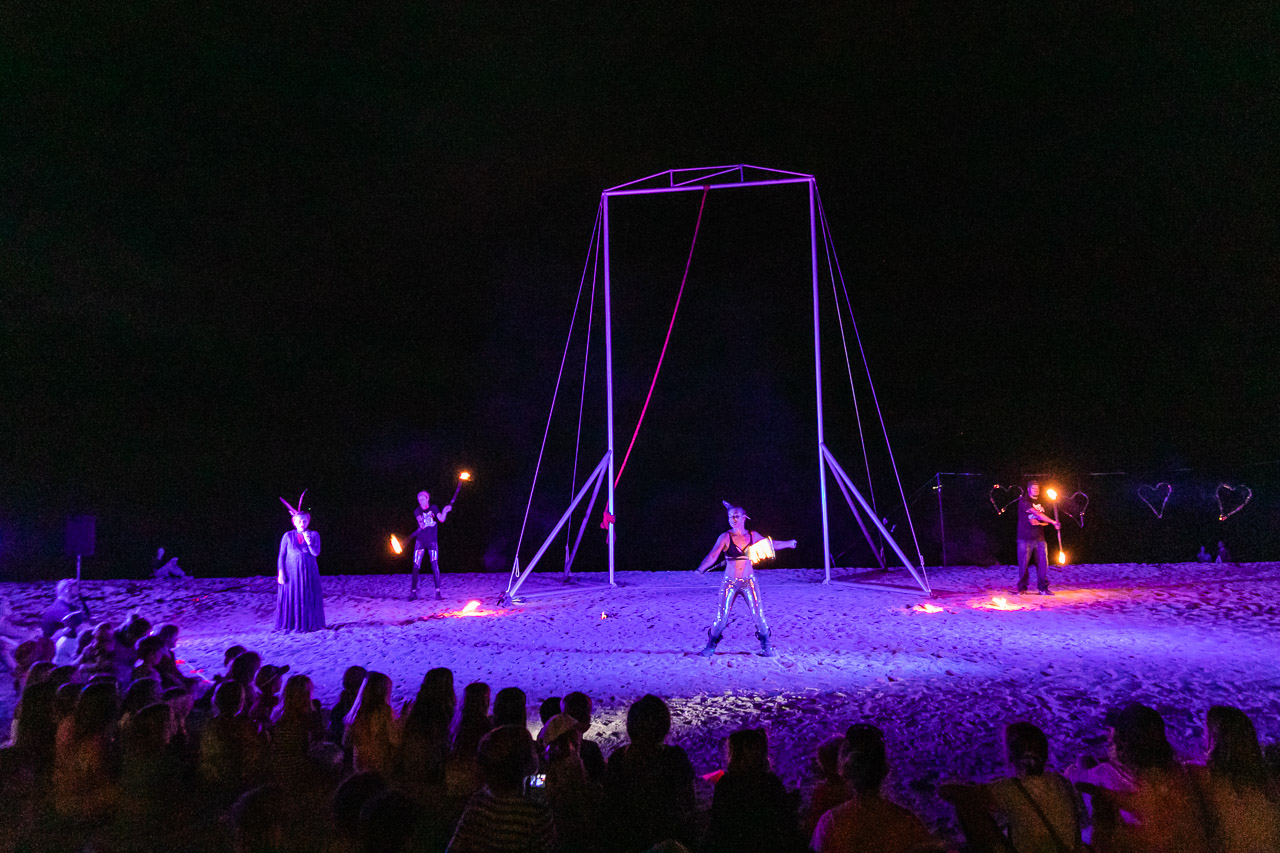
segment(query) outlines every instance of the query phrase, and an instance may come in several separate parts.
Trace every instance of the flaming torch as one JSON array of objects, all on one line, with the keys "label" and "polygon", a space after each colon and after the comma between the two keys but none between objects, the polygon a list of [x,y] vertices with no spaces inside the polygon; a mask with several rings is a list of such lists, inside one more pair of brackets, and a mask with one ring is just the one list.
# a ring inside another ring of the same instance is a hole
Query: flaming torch
[{"label": "flaming torch", "polygon": [[[1059,506],[1057,502],[1058,496],[1058,492],[1051,487],[1046,490],[1046,495],[1053,504],[1055,522],[1059,522]],[[1066,561],[1066,555],[1063,547],[1060,523],[1057,527],[1057,537],[1059,544],[1059,550],[1057,556],[1057,561],[1059,565],[1065,565]]]},{"label": "flaming torch", "polygon": [[393,552],[398,555],[403,554],[403,546],[399,539],[393,534],[390,537],[390,546]]},{"label": "flaming torch", "polygon": [[459,494],[463,484],[470,481],[472,477],[471,473],[468,471],[461,471],[458,476],[457,485],[448,505],[452,506]]}]

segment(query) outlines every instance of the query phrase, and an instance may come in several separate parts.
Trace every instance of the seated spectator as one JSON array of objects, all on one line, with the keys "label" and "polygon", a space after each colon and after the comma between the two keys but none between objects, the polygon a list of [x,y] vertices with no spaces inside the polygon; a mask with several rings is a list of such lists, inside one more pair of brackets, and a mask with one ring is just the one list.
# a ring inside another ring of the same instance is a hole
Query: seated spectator
[{"label": "seated spectator", "polygon": [[1205,766],[1189,768],[1208,812],[1212,849],[1221,853],[1245,853],[1280,850],[1280,787],[1271,779],[1253,723],[1244,712],[1230,706],[1212,706],[1208,712],[1205,731],[1208,759]]},{"label": "seated spectator", "polygon": [[400,778],[410,792],[422,797],[427,788],[444,784],[445,764],[449,749],[449,728],[456,710],[457,699],[452,671],[446,668],[433,668],[427,672],[406,718],[401,749]]},{"label": "seated spectator", "polygon": [[93,632],[91,628],[85,628],[77,633],[75,629],[65,628],[54,634],[55,650],[53,661],[60,665],[74,665],[79,663],[81,655],[93,637]]},{"label": "seated spectator", "polygon": [[139,710],[122,726],[121,801],[122,821],[141,831],[154,831],[164,824],[164,817],[174,814],[179,794],[187,787],[180,762],[168,749],[174,729],[172,710],[166,703],[153,703]]},{"label": "seated spectator", "polygon": [[166,689],[180,687],[189,690],[194,690],[199,682],[198,678],[184,675],[179,669],[176,658],[176,647],[181,628],[175,624],[165,623],[155,629],[153,635],[161,641],[163,648],[163,654],[155,667],[160,675],[162,686]]},{"label": "seated spectator", "polygon": [[376,771],[389,777],[395,768],[395,761],[401,738],[401,728],[390,704],[392,680],[381,672],[369,672],[345,721],[346,727],[344,745],[352,749],[353,768],[357,772]]},{"label": "seated spectator", "polygon": [[313,704],[311,678],[297,673],[289,678],[284,690],[283,698],[276,709],[270,722],[269,774],[273,782],[290,791],[298,790],[308,773],[310,748],[324,737],[324,728],[320,712]]},{"label": "seated spectator", "polygon": [[1176,762],[1173,749],[1168,742],[1163,718],[1153,709],[1138,703],[1130,703],[1115,713],[1108,715],[1115,761],[1092,764],[1084,761],[1066,773],[1082,793],[1089,795],[1093,820],[1092,843],[1096,851],[1206,850],[1205,819],[1196,790],[1182,767]]},{"label": "seated spectator", "polygon": [[591,726],[592,712],[592,701],[588,695],[578,690],[566,695],[562,702],[562,711],[576,719],[579,724],[579,730],[582,735],[580,750],[580,756],[589,779],[597,785],[602,785],[605,771],[605,761],[602,751],[596,742],[585,737]]},{"label": "seated spectator", "polygon": [[52,782],[55,808],[60,816],[77,821],[94,821],[106,818],[115,805],[119,791],[113,775],[116,744],[117,698],[115,684],[99,682],[86,685],[82,690],[73,715],[61,723],[57,731]]},{"label": "seated spectator", "polygon": [[873,724],[853,724],[847,731],[840,752],[840,769],[853,794],[850,800],[833,808],[820,818],[810,845],[814,853],[832,853],[855,850],[871,853],[901,853],[938,848],[936,843],[918,817],[908,810],[883,798],[880,789],[889,771],[883,732]]},{"label": "seated spectator", "polygon": [[492,719],[494,727],[509,725],[527,726],[527,697],[524,691],[515,687],[507,687],[500,689],[494,698]]},{"label": "seated spectator", "polygon": [[[0,785],[11,793],[21,791],[30,792],[35,785],[47,786],[53,769],[57,724],[55,713],[55,686],[48,681],[28,686],[19,697],[12,724],[9,745],[0,752]],[[72,686],[77,695],[80,688]]]},{"label": "seated spectator", "polygon": [[477,752],[480,741],[493,727],[489,714],[490,687],[482,682],[472,682],[464,690],[462,703],[450,728],[450,752],[446,764],[446,793],[450,798],[466,800],[480,786]]},{"label": "seated spectator", "polygon": [[819,819],[828,811],[852,798],[852,790],[839,772],[839,750],[844,741],[844,736],[834,736],[825,741],[819,746],[814,758],[814,767],[818,780],[800,817],[800,830],[802,838],[811,839]]},{"label": "seated spectator", "polygon": [[247,651],[236,656],[232,661],[228,669],[226,679],[235,682],[241,686],[243,698],[243,713],[248,713],[256,704],[258,697],[258,690],[256,686],[256,676],[262,664],[261,656],[257,652]]},{"label": "seated spectator", "polygon": [[206,723],[200,737],[199,774],[207,785],[217,793],[230,793],[240,790],[244,784],[256,780],[265,749],[265,742],[257,726],[242,714],[243,690],[238,682],[224,680],[213,692],[214,717]]},{"label": "seated spectator", "polygon": [[137,643],[150,633],[151,627],[149,621],[134,612],[115,633],[114,658],[114,668],[117,681],[122,687],[131,682],[133,670],[137,662]]},{"label": "seated spectator", "polygon": [[354,773],[340,784],[332,799],[332,821],[334,829],[334,843],[330,853],[356,853],[359,849],[359,819],[364,806],[387,789],[386,779],[377,772]]},{"label": "seated spectator", "polygon": [[57,582],[55,600],[42,614],[40,627],[44,637],[52,639],[57,632],[67,627],[75,628],[82,623],[91,621],[90,611],[80,592],[78,582],[73,579],[64,579]]},{"label": "seated spectator", "polygon": [[185,573],[178,564],[178,559],[174,557],[166,558],[165,548],[160,547],[152,564],[152,578],[157,579],[179,579],[187,577]]},{"label": "seated spectator", "polygon": [[600,849],[599,827],[597,819],[601,798],[600,786],[590,781],[580,757],[581,732],[579,722],[570,715],[561,713],[550,718],[540,732],[542,748],[543,793],[552,810],[560,849],[564,853],[589,853]]},{"label": "seated spectator", "polygon": [[538,768],[532,738],[524,726],[509,725],[496,728],[482,738],[478,751],[482,788],[468,802],[447,849],[451,853],[498,853],[517,850],[543,853],[555,849],[555,832],[552,814],[549,807],[525,795],[525,779]]},{"label": "seated spectator", "polygon": [[330,721],[328,735],[331,741],[338,744],[343,744],[345,728],[345,718],[351,708],[367,674],[367,670],[360,666],[351,666],[345,670],[342,681],[342,689],[337,701],[330,712]]},{"label": "seated spectator", "polygon": [[258,692],[257,698],[248,712],[250,719],[264,727],[269,725],[279,700],[279,694],[282,684],[283,675],[289,671],[290,666],[263,665],[258,671],[255,677],[254,682]]},{"label": "seated spectator", "polygon": [[[1014,853],[1052,853],[1083,850],[1078,799],[1070,783],[1057,773],[1047,772],[1048,742],[1044,732],[1031,723],[1020,722],[1008,725],[1004,732],[1006,759],[1016,775],[983,785],[945,785],[940,789],[941,796],[955,804],[960,823],[970,848],[975,851],[1005,851],[1011,843]],[[993,812],[1002,815],[1010,826],[1007,842],[992,818]]]},{"label": "seated spectator", "polygon": [[111,622],[102,622],[95,627],[92,638],[80,656],[80,666],[82,674],[88,679],[96,675],[110,675],[114,680],[116,669],[116,634]]},{"label": "seated spectator", "polygon": [[161,692],[158,678],[141,678],[130,683],[121,702],[120,711],[121,717],[120,722],[122,726],[127,725],[132,716],[143,708],[159,701]]},{"label": "seated spectator", "polygon": [[609,816],[609,824],[605,829],[610,841],[609,848],[627,851],[641,851],[659,842],[671,839],[693,844],[695,804],[693,768],[684,749],[664,743],[671,726],[670,710],[663,700],[651,693],[634,702],[628,710],[626,725],[629,743],[612,752],[607,763],[603,789],[603,813]]},{"label": "seated spectator", "polygon": [[726,770],[716,784],[707,833],[703,848],[706,853],[777,853],[796,849],[796,817],[792,802],[781,780],[771,771],[768,754],[768,738],[764,728],[735,730],[728,739]]},{"label": "seated spectator", "polygon": [[562,701],[561,697],[549,697],[541,702],[539,708],[539,716],[541,725],[545,727],[548,721],[554,716],[562,712]]},{"label": "seated spectator", "polygon": [[137,662],[131,674],[131,681],[147,678],[156,680],[159,685],[161,678],[158,666],[166,651],[162,639],[156,636],[147,636],[139,640],[135,647]]}]

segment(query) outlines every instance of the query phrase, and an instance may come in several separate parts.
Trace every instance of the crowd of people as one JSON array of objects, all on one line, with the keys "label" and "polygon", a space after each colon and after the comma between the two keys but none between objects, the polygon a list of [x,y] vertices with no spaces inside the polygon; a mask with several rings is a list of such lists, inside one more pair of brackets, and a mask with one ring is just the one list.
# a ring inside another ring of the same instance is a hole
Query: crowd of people
[{"label": "crowd of people", "polygon": [[[715,787],[709,810],[698,811],[693,767],[683,747],[668,743],[672,712],[659,696],[637,698],[626,714],[627,742],[606,755],[590,737],[593,701],[582,691],[542,700],[530,720],[530,698],[519,688],[470,683],[459,691],[449,668],[428,670],[413,699],[396,708],[389,676],[354,665],[345,671],[338,701],[327,709],[314,697],[312,679],[238,645],[226,650],[223,671],[209,681],[184,671],[173,655],[180,628],[132,614],[119,625],[101,621],[74,634],[71,657],[56,660],[57,646],[42,635],[18,645],[15,674],[19,696],[8,746],[0,751],[0,850],[176,851],[562,851],[568,853],[863,851],[901,853],[950,849],[914,812],[881,793],[894,761],[879,727],[860,721],[815,748],[813,790],[790,791],[771,769],[769,736],[764,729],[743,728],[727,738],[724,770],[710,775]],[[1107,753],[1083,757],[1059,774],[1050,768],[1046,733],[1028,722],[1013,722],[1003,731],[1009,775],[983,784],[944,784],[937,793],[954,807],[965,850],[1035,853],[1186,850],[1243,853],[1280,850],[1280,785],[1249,717],[1235,707],[1213,706],[1206,715],[1204,764],[1179,763],[1156,710],[1134,702],[1107,716]],[[59,608],[75,615],[73,590],[61,590]]]}]

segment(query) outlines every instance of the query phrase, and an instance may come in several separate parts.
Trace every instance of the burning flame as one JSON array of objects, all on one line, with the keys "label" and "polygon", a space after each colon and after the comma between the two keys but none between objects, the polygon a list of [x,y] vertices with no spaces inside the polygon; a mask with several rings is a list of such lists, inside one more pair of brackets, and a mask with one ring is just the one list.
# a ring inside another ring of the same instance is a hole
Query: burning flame
[{"label": "burning flame", "polygon": [[1056,501],[1058,497],[1058,492],[1053,488],[1051,487],[1046,490],[1046,494],[1049,500]]},{"label": "burning flame", "polygon": [[991,604],[984,606],[990,609],[1002,610],[1009,611],[1022,609],[1020,605],[1010,603],[1006,597],[1002,596],[993,596]]},{"label": "burning flame", "polygon": [[775,558],[776,553],[770,537],[766,538],[749,546],[747,550],[748,557],[753,564],[761,562],[763,560]]},{"label": "burning flame", "polygon": [[477,600],[471,600],[464,605],[460,612],[463,614],[469,614],[477,611],[480,606],[480,602]]},{"label": "burning flame", "polygon": [[930,603],[926,603],[917,605],[912,609],[918,612],[935,613],[944,611],[944,608]]},{"label": "burning flame", "polygon": [[458,479],[461,481],[470,481],[472,476],[470,472],[466,471],[459,472]]},{"label": "burning flame", "polygon": [[1057,560],[1060,565],[1066,565],[1067,557],[1064,550],[1059,550],[1057,557]]},{"label": "burning flame", "polygon": [[403,553],[403,546],[396,536],[394,534],[390,536],[390,545],[393,552],[398,555]]}]

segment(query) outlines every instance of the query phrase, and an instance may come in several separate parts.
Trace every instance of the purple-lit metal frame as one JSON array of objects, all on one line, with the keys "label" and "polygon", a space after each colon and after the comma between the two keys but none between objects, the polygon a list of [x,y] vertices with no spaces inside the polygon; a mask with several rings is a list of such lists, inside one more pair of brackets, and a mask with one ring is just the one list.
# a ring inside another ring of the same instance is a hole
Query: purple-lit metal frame
[{"label": "purple-lit metal frame", "polygon": [[[512,578],[503,599],[511,600],[593,484],[598,488],[601,478],[607,481],[606,511],[612,518],[615,513],[615,462],[609,201],[616,197],[700,191],[706,188],[713,189],[805,184],[808,189],[814,336],[815,383],[820,502],[821,506],[825,583],[830,583],[831,557],[826,475],[829,466],[860,525],[862,521],[850,493],[926,593],[930,592],[929,587],[831,453],[825,444],[821,354],[820,312],[817,243],[817,201],[816,178],[811,175],[748,165],[677,169],[665,171],[607,189],[601,193],[601,234],[603,257],[607,451],[594,472],[584,483],[559,521],[528,565]],[[608,561],[610,586],[615,586],[616,522],[608,525]],[[749,177],[758,173],[768,177]]]}]

